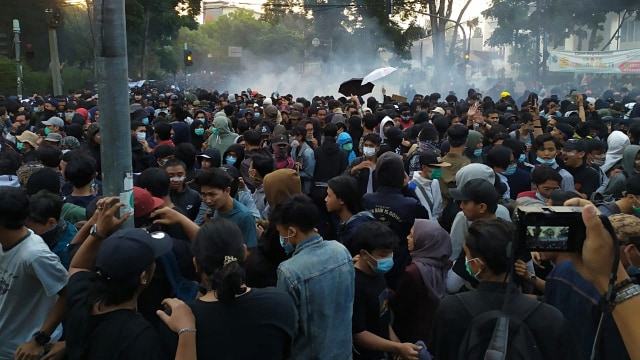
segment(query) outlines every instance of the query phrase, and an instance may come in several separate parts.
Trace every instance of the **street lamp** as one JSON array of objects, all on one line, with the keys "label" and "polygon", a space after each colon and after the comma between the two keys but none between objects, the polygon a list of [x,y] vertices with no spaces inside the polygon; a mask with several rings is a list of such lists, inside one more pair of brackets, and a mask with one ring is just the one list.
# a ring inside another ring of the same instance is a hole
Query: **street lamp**
[{"label": "street lamp", "polygon": [[54,96],[62,95],[62,80],[60,70],[60,65],[57,40],[57,33],[56,29],[61,25],[61,19],[59,10],[55,7],[51,7],[44,10],[47,15],[48,31],[49,35],[50,57],[51,55],[50,68],[52,73],[53,91]]}]

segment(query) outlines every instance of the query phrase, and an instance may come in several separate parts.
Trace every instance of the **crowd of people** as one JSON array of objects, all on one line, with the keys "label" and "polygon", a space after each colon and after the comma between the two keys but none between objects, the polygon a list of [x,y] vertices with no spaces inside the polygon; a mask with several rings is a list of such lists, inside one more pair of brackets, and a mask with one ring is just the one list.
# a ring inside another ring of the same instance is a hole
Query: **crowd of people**
[{"label": "crowd of people", "polygon": [[[124,213],[119,197],[102,196],[102,154],[114,145],[101,142],[100,130],[116,120],[100,117],[100,97],[88,90],[64,97],[0,98],[0,305],[0,359],[393,359],[478,359],[477,334],[491,335],[480,320],[494,309],[507,313],[519,329],[508,349],[509,359],[523,352],[545,359],[627,359],[640,358],[640,331],[633,324],[640,296],[637,280],[640,261],[640,87],[624,93],[608,90],[597,98],[572,90],[542,98],[530,91],[516,97],[505,90],[495,99],[470,89],[465,97],[417,94],[403,102],[383,94],[381,98],[315,96],[312,100],[274,93],[267,97],[249,89],[238,94],[200,90],[189,92],[134,88],[130,97],[130,120],[129,140],[134,181],[132,212]],[[513,215],[517,206],[564,206],[582,206],[587,232],[583,253],[525,251],[525,236],[514,244],[517,223]],[[619,240],[619,267],[616,284],[608,284],[615,252],[611,235]],[[615,234],[609,233],[597,215],[608,217]],[[123,223],[133,220],[134,229],[120,229]],[[608,305],[601,307],[603,295],[609,291]]]}]

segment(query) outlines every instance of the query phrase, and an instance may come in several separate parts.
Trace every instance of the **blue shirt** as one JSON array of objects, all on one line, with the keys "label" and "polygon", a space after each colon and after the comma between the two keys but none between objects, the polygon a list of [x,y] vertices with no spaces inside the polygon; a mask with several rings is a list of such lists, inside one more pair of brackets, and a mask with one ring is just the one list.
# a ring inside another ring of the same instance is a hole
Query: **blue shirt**
[{"label": "blue shirt", "polygon": [[291,359],[352,359],[352,319],[355,288],[355,272],[351,256],[345,247],[336,241],[325,241],[320,235],[316,234],[298,244],[291,258],[281,263],[277,270],[278,279],[277,287],[287,292],[293,299],[297,314],[296,334]]},{"label": "blue shirt", "polygon": [[223,214],[218,211],[215,211],[214,218],[224,218],[232,221],[236,223],[240,229],[242,233],[245,245],[249,248],[257,247],[257,235],[255,219],[246,206],[234,199],[233,200],[233,208],[229,211]]},{"label": "blue shirt", "polygon": [[[545,293],[545,302],[561,311],[574,333],[574,337],[585,359],[589,359],[592,351],[592,347],[600,314],[598,305],[601,295],[595,287],[581,276],[572,261],[566,260],[556,265],[546,278]],[[629,359],[620,335],[610,313],[604,317],[602,341],[600,351],[602,359]]]}]

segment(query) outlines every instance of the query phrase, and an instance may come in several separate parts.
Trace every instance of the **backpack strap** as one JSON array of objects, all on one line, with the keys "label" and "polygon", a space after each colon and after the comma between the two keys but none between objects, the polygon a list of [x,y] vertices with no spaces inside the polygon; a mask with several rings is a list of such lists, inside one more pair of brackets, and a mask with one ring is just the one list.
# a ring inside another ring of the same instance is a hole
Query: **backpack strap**
[{"label": "backpack strap", "polygon": [[420,191],[421,194],[425,199],[429,206],[429,211],[430,215],[433,210],[433,206],[434,206],[433,202],[429,197],[426,191],[420,184],[416,183],[414,183],[416,188]]}]

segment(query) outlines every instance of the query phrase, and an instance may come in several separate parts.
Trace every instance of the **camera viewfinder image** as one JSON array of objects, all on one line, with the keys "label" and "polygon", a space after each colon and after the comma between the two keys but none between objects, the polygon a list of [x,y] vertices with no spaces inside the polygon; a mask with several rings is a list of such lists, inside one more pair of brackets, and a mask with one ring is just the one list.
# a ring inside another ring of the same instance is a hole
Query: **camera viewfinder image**
[{"label": "camera viewfinder image", "polygon": [[526,231],[526,247],[529,249],[567,250],[568,246],[569,226],[527,226]]}]

